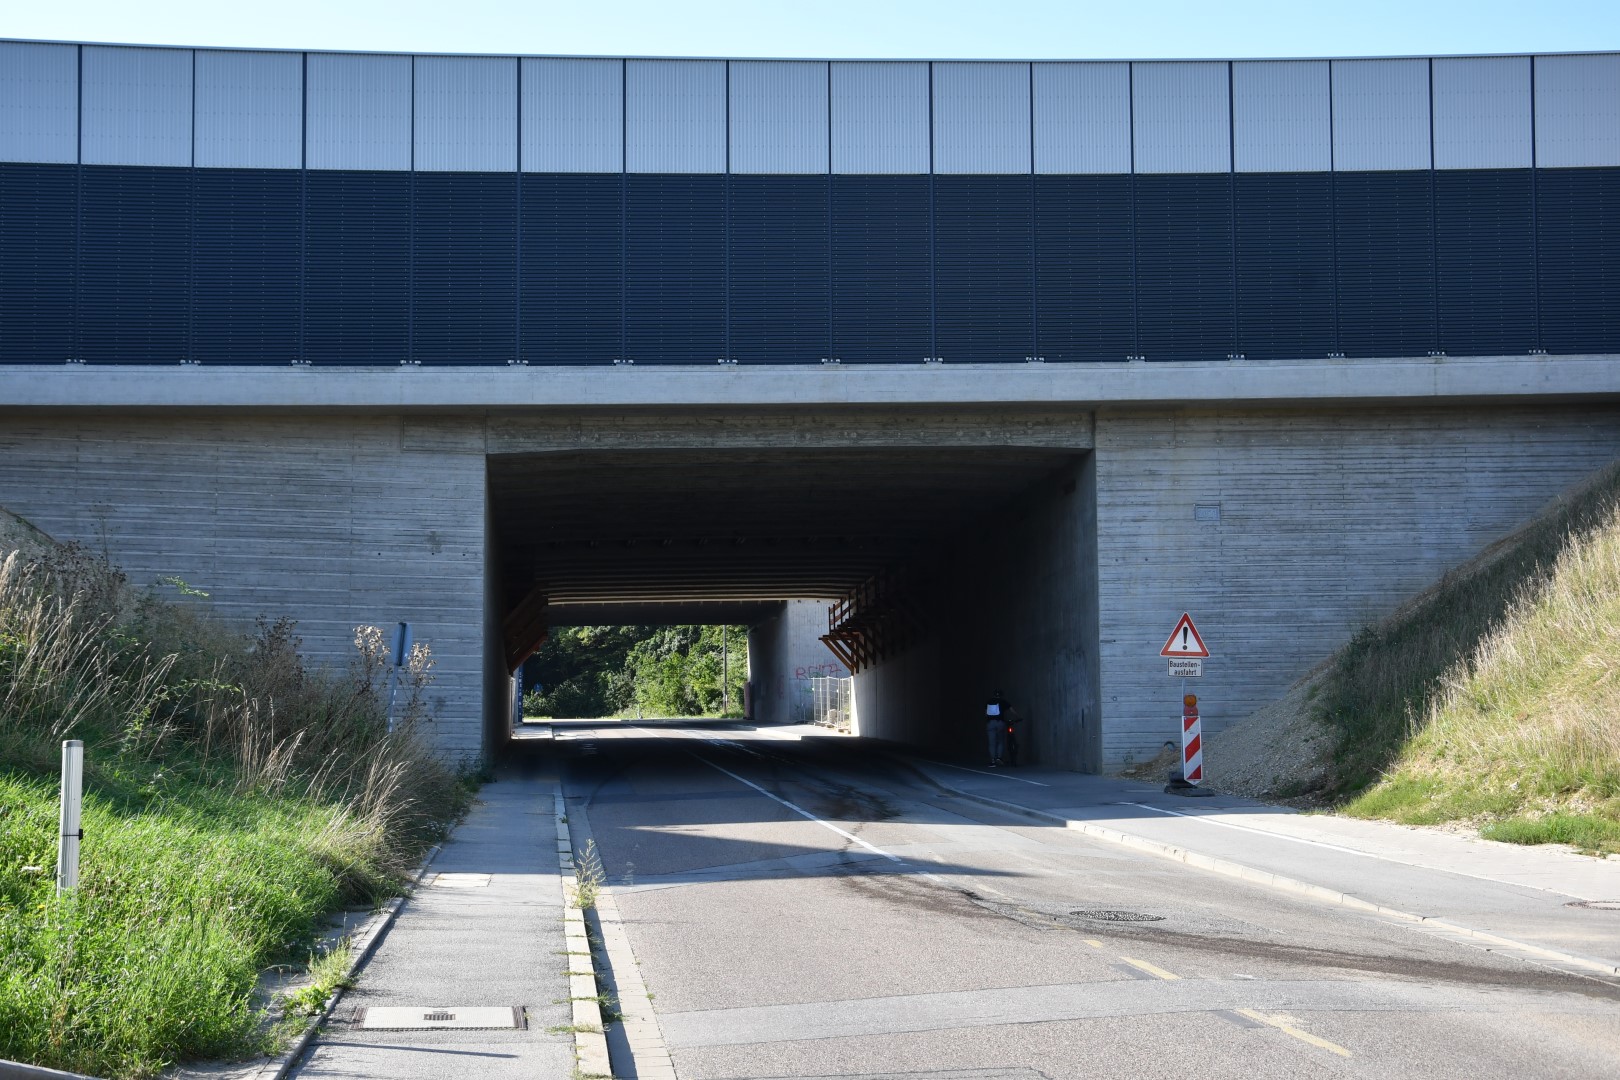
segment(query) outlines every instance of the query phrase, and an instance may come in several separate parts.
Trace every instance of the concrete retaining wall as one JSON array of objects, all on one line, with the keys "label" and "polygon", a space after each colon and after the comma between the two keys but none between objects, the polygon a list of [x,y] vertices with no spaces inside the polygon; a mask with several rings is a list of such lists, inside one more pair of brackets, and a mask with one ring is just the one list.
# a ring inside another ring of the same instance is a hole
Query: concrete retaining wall
[{"label": "concrete retaining wall", "polygon": [[823,600],[795,600],[786,602],[778,614],[750,628],[748,640],[753,721],[760,723],[801,723],[809,720],[811,698],[809,680],[814,677],[845,674],[847,670],[819,639],[827,630],[828,602]]},{"label": "concrete retaining wall", "polygon": [[1215,731],[1273,699],[1367,624],[1391,613],[1401,602],[1525,522],[1564,490],[1620,454],[1620,410],[1611,405],[1555,407],[1099,414],[1096,427],[1104,762],[1153,754],[1165,740],[1179,737],[1179,682],[1170,680],[1158,652],[1182,611],[1191,612],[1213,655],[1197,685],[1205,725]]},{"label": "concrete retaining wall", "polygon": [[247,630],[258,615],[295,617],[308,655],[341,668],[351,654],[354,626],[411,621],[416,638],[433,649],[439,742],[452,757],[482,753],[481,709],[485,696],[485,471],[481,446],[448,442],[424,451],[402,448],[399,419],[333,416],[233,418],[20,416],[0,417],[0,503],[63,541],[76,540],[105,553],[139,586],[172,575],[209,594],[213,610]]}]

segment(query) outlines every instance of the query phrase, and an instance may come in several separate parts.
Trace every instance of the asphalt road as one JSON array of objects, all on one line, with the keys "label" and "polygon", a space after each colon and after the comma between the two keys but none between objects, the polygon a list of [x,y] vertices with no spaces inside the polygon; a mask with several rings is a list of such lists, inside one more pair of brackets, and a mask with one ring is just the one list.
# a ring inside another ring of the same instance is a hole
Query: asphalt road
[{"label": "asphalt road", "polygon": [[[1503,957],[1381,919],[1214,875],[1002,813],[946,793],[903,763],[844,739],[793,741],[726,729],[641,729],[617,724],[557,729],[572,823],[595,839],[638,969],[680,1078],[879,1077],[1028,1080],[1080,1077],[1503,1077],[1620,1077],[1620,988]],[[634,1062],[615,1060],[616,1076],[635,1076]]]}]

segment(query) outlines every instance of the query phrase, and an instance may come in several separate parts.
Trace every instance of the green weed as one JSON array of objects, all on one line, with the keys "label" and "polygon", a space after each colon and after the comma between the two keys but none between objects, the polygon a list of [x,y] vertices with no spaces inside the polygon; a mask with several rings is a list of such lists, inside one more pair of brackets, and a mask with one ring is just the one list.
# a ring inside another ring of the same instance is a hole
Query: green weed
[{"label": "green weed", "polygon": [[[184,589],[177,601],[133,589],[104,561],[68,546],[28,560],[15,552],[0,558],[0,1057],[113,1078],[151,1076],[182,1060],[241,1056],[264,1050],[275,1036],[255,992],[263,968],[304,959],[327,911],[397,893],[407,871],[465,806],[471,790],[462,776],[436,759],[418,734],[433,721],[421,692],[431,680],[431,657],[418,652],[391,731],[379,675],[380,632],[359,629],[355,664],[343,674],[307,670],[291,622],[263,620],[251,635],[220,624]],[[86,742],[84,838],[79,889],[60,900],[54,893],[59,742],[68,737]],[[335,953],[319,961],[306,1007],[336,987],[343,958]]]},{"label": "green weed", "polygon": [[1620,853],[1620,821],[1613,817],[1587,813],[1557,812],[1543,816],[1520,816],[1489,823],[1480,831],[1487,839],[1520,844],[1560,843],[1572,845],[1584,851],[1603,853]]},{"label": "green weed", "polygon": [[605,881],[605,875],[600,858],[593,840],[587,840],[585,846],[580,850],[575,872],[576,878],[571,897],[573,905],[581,910],[588,910],[594,908],[599,896],[601,887]]}]

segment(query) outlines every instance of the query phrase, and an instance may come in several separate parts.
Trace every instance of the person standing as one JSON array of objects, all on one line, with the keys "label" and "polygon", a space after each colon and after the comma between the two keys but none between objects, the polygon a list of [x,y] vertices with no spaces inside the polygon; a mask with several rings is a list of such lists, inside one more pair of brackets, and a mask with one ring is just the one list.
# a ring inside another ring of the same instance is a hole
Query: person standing
[{"label": "person standing", "polygon": [[998,688],[987,702],[985,708],[985,717],[989,756],[989,767],[1000,767],[1006,758],[1008,733],[1011,725],[1017,722],[1018,715],[1006,700]]}]

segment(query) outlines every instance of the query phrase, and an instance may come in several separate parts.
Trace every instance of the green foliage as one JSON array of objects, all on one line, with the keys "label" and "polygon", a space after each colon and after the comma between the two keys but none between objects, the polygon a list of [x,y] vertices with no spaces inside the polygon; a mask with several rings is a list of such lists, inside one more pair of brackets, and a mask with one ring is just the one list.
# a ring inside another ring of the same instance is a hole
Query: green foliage
[{"label": "green foliage", "polygon": [[[525,683],[538,683],[540,688],[524,695],[524,714],[533,717],[597,717],[638,711],[643,716],[741,716],[743,686],[747,676],[747,632],[745,627],[697,626],[646,627],[611,626],[560,628],[525,667]],[[729,690],[729,703],[723,688],[722,671]]]},{"label": "green foliage", "polygon": [[524,715],[536,717],[596,717],[612,715],[633,703],[633,693],[626,664],[630,649],[644,637],[653,632],[651,628],[628,626],[558,627],[539,650],[524,666],[524,684],[538,687],[524,695]]},{"label": "green foliage", "polygon": [[631,648],[627,661],[633,685],[634,702],[644,716],[694,716],[741,715],[742,689],[747,679],[746,628],[714,626],[677,626],[660,628]]},{"label": "green foliage", "polygon": [[1517,817],[1487,824],[1482,829],[1482,834],[1488,839],[1521,844],[1562,843],[1572,845],[1585,851],[1607,853],[1620,852],[1620,815],[1612,811],[1607,814],[1558,812],[1538,817]]},{"label": "green foliage", "polygon": [[[0,1056],[95,1075],[142,1078],[185,1059],[245,1054],[265,1047],[264,1011],[254,995],[260,969],[303,957],[324,914],[347,902],[370,901],[398,891],[405,872],[465,805],[470,788],[417,738],[428,722],[420,693],[431,679],[428,655],[416,656],[406,700],[390,732],[371,627],[357,631],[358,656],[349,673],[334,676],[304,669],[292,623],[261,621],[256,634],[243,636],[212,620],[193,595],[173,603],[130,589],[113,567],[70,547],[34,560],[0,557]],[[86,742],[84,838],[79,889],[63,900],[54,896],[59,742],[70,737]]]}]

